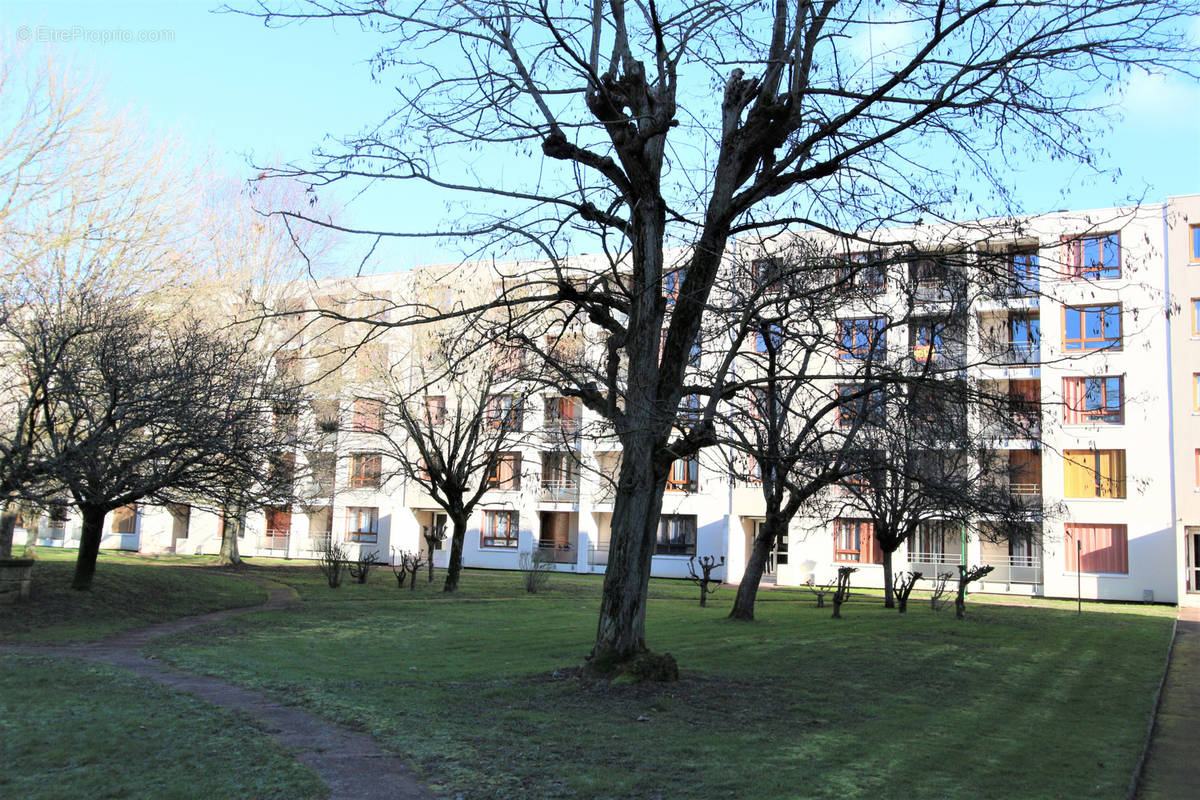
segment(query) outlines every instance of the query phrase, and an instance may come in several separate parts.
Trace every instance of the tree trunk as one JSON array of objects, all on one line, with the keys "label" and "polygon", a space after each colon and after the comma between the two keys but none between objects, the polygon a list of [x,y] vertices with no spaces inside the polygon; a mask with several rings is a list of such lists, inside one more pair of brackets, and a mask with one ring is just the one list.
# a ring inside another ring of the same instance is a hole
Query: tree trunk
[{"label": "tree trunk", "polygon": [[71,585],[72,589],[84,591],[90,590],[96,566],[99,548],[103,533],[103,525],[107,510],[102,507],[91,505],[79,505],[79,509],[82,519],[80,541],[75,571]]},{"label": "tree trunk", "polygon": [[955,613],[956,619],[964,619],[966,614],[965,607],[965,594],[968,583],[966,580],[960,579],[955,599]]},{"label": "tree trunk", "polygon": [[227,518],[223,527],[221,544],[217,564],[231,566],[242,566],[244,562],[240,555],[238,545],[238,533],[241,524],[230,524]]},{"label": "tree trunk", "polygon": [[882,557],[884,576],[884,607],[890,609],[895,608],[895,601],[894,578],[892,570],[893,564],[893,552],[885,550],[882,553]]},{"label": "tree trunk", "polygon": [[655,469],[653,455],[654,440],[647,434],[626,437],[612,522],[611,545],[606,571],[595,645],[588,659],[590,669],[600,674],[607,674],[646,651],[645,634],[645,618],[647,591],[658,528],[667,468]]},{"label": "tree trunk", "polygon": [[436,545],[440,543],[440,540],[430,539],[426,539],[426,542],[428,550],[428,578],[427,583],[431,583],[434,579],[434,554]]},{"label": "tree trunk", "polygon": [[[458,588],[460,575],[462,569],[463,549],[467,524],[467,517],[452,517],[452,528],[451,547],[449,560],[443,592],[456,592]],[[412,578],[415,582],[415,572]]]},{"label": "tree trunk", "polygon": [[4,504],[3,510],[0,514],[0,559],[10,559],[12,555],[12,548],[16,517],[16,505],[10,502]]},{"label": "tree trunk", "polygon": [[37,533],[40,526],[40,515],[35,514],[26,528],[27,533],[22,556],[27,559],[37,559]]},{"label": "tree trunk", "polygon": [[753,621],[757,592],[772,549],[777,538],[776,529],[778,525],[777,518],[769,515],[759,530],[759,534],[755,537],[743,576],[737,590],[733,607],[729,615],[729,618],[744,621]]}]

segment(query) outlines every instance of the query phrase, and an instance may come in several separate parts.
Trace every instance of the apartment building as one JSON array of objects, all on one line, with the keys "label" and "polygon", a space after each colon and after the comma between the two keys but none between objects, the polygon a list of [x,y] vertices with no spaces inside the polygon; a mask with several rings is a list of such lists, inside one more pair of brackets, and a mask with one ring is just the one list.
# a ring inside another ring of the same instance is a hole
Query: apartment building
[{"label": "apartment building", "polygon": [[[993,542],[962,525],[930,521],[894,556],[894,568],[919,570],[926,576],[955,571],[957,564],[989,564],[996,568],[980,588],[986,591],[1133,601],[1200,602],[1200,196],[1188,195],[1137,208],[1067,211],[1021,220],[992,220],[878,233],[870,248],[846,244],[847,257],[861,261],[882,253],[878,269],[858,272],[872,298],[869,312],[848,302],[829,322],[844,341],[842,356],[854,357],[857,343],[872,341],[874,320],[915,297],[918,312],[886,338],[886,353],[917,359],[958,359],[965,378],[982,383],[1026,424],[974,413],[969,421],[995,448],[997,482],[1033,511],[1029,537]],[[346,388],[336,406],[324,411],[329,435],[322,445],[305,454],[304,502],[235,520],[188,507],[139,506],[115,512],[103,546],[152,552],[216,552],[224,526],[238,526],[243,555],[307,558],[326,536],[345,543],[351,552],[425,549],[422,528],[446,525],[445,513],[417,482],[404,480],[370,442],[384,420],[378,400],[353,387],[355,364],[346,364]],[[593,413],[551,389],[539,392],[503,414],[522,434],[499,461],[469,527],[463,555],[466,567],[516,569],[521,554],[541,549],[565,572],[602,572],[606,563],[620,445]],[[730,469],[737,456],[718,447],[675,463],[667,486],[653,575],[684,578],[692,555],[722,556],[726,580],[738,581],[765,509],[761,489]],[[764,581],[787,585],[830,581],[840,565],[856,566],[855,585],[883,585],[882,559],[868,518],[843,510],[835,519],[799,516],[772,554]],[[974,295],[952,338],[920,319],[921,306],[933,316],[964,277],[945,266],[996,253],[1012,272],[1006,285]],[[356,281],[359,295],[406,297],[430,274],[450,274],[445,266]],[[40,540],[46,544],[69,543],[78,535],[74,520],[41,520]],[[376,358],[414,352],[410,346],[377,351]],[[443,567],[448,557],[444,547],[432,556]]]}]

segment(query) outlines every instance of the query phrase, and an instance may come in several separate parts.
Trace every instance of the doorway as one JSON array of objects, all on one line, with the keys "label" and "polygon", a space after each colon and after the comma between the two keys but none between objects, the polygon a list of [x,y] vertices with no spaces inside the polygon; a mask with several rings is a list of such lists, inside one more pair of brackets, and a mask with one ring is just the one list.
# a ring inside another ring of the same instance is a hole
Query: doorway
[{"label": "doorway", "polygon": [[1185,526],[1186,559],[1186,591],[1190,593],[1200,592],[1200,526]]},{"label": "doorway", "polygon": [[[777,575],[779,566],[788,564],[788,553],[789,541],[788,532],[784,533],[778,536],[774,546],[768,556],[762,577],[766,580],[774,581]],[[751,543],[757,539],[766,520],[754,520]]]}]

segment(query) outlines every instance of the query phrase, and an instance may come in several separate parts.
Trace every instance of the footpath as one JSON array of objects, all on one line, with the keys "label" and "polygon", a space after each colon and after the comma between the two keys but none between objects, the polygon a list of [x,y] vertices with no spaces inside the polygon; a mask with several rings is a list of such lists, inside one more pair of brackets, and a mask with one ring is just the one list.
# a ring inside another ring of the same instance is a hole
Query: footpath
[{"label": "footpath", "polygon": [[[153,638],[239,615],[285,607],[297,600],[291,588],[267,583],[270,594],[267,603],[176,620],[123,633],[92,643],[58,646],[15,645],[0,647],[5,652],[84,658],[123,668],[179,691],[185,692],[216,706],[247,716],[254,724],[290,751],[296,760],[313,769],[330,790],[329,800],[433,800],[434,794],[424,787],[400,758],[383,750],[372,737],[331,724],[294,706],[283,705],[265,695],[212,678],[185,673],[143,656],[139,650]],[[371,776],[369,782],[363,779],[365,773]]]},{"label": "footpath", "polygon": [[1138,800],[1187,800],[1200,797],[1200,608],[1181,608],[1177,623],[1175,640],[1146,759],[1136,790],[1129,794]]}]

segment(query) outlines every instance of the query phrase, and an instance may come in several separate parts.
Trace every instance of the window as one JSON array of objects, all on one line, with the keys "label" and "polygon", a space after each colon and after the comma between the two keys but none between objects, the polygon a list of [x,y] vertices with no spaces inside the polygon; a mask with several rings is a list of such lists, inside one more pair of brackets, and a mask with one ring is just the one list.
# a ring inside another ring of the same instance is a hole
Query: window
[{"label": "window", "polygon": [[347,507],[346,541],[364,543],[376,543],[378,536],[378,509],[374,507]]},{"label": "window", "polygon": [[1034,363],[1037,359],[1040,347],[1040,316],[1032,315],[1016,314],[1009,319],[1009,332],[1012,352],[1016,363]]},{"label": "window", "polygon": [[1193,373],[1193,411],[1200,414],[1200,373]]},{"label": "window", "polygon": [[1013,293],[1018,296],[1029,296],[1037,293],[1039,286],[1039,263],[1036,249],[1027,251],[1014,251],[1009,256],[1010,275],[1013,282]]},{"label": "window", "polygon": [[783,291],[784,286],[782,280],[785,269],[783,260],[778,258],[763,258],[752,261],[751,266],[753,289],[768,293]]},{"label": "window", "polygon": [[487,485],[489,489],[504,490],[516,490],[520,489],[521,467],[521,454],[517,452],[497,452],[490,457],[489,469],[487,476]]},{"label": "window", "polygon": [[523,410],[521,398],[516,395],[493,395],[488,398],[486,413],[486,418],[489,426],[507,431],[520,431],[522,427]]},{"label": "window", "polygon": [[760,325],[759,329],[755,334],[755,349],[757,353],[768,353],[768,343],[772,352],[778,352],[782,344],[783,340],[782,331],[778,323],[769,323],[765,322]]},{"label": "window", "polygon": [[[136,507],[133,503],[116,508],[112,512],[111,533],[116,534],[132,534],[136,532]],[[16,527],[24,527],[23,519]]]},{"label": "window", "polygon": [[1066,570],[1095,573],[1128,574],[1127,527],[1123,524],[1066,523],[1065,528]]},{"label": "window", "polygon": [[1064,496],[1068,498],[1126,498],[1125,450],[1063,450],[1064,460]]},{"label": "window", "polygon": [[271,537],[286,537],[290,535],[291,521],[292,514],[289,507],[283,506],[281,507],[269,507],[265,508],[266,526],[266,536]]},{"label": "window", "polygon": [[882,553],[873,535],[873,524],[867,519],[839,519],[834,521],[834,561],[839,562],[862,563],[882,563]]},{"label": "window", "polygon": [[1122,341],[1121,307],[1118,303],[1110,305],[1096,305],[1064,308],[1063,347],[1065,351],[1084,351],[1111,348],[1120,349]]},{"label": "window", "polygon": [[1064,419],[1065,424],[1123,424],[1123,378],[1119,376],[1104,376],[1102,377],[1079,377],[1063,379]]},{"label": "window", "polygon": [[480,546],[492,548],[517,548],[519,535],[519,512],[513,511],[484,511],[484,522]]},{"label": "window", "polygon": [[439,426],[444,423],[446,415],[446,400],[445,396],[426,396],[424,399],[424,419],[427,424],[433,426]]},{"label": "window", "polygon": [[1200,224],[1190,226],[1190,261],[1195,262],[1200,262]]},{"label": "window", "polygon": [[513,377],[521,375],[525,371],[526,361],[526,349],[516,342],[494,342],[492,348],[493,364],[495,375],[499,377]]},{"label": "window", "polygon": [[1192,298],[1191,303],[1191,335],[1194,337],[1200,337],[1200,298]]},{"label": "window", "polygon": [[1194,474],[1194,488],[1200,491],[1200,449],[1196,449],[1194,455],[1194,463],[1195,467]]},{"label": "window", "polygon": [[866,318],[840,321],[838,325],[839,359],[860,359],[884,356],[886,349],[886,320],[881,317]]},{"label": "window", "polygon": [[678,299],[680,292],[681,286],[686,276],[686,269],[679,268],[668,272],[664,276],[663,287],[664,297],[669,305],[675,303]]},{"label": "window", "polygon": [[1030,432],[1040,424],[1041,414],[1041,379],[1021,379],[1019,380],[1010,380],[1008,384],[1008,408],[1013,421],[1018,429],[1024,429]]},{"label": "window", "polygon": [[655,555],[682,555],[691,556],[696,554],[696,547],[697,519],[695,515],[661,515],[655,549]]},{"label": "window", "polygon": [[1064,243],[1065,253],[1066,277],[1073,279],[1107,279],[1120,277],[1120,254],[1119,233],[1086,236],[1068,240]]},{"label": "window", "polygon": [[332,433],[338,430],[340,419],[340,411],[338,399],[320,398],[312,401],[312,409],[317,430],[323,433]]},{"label": "window", "polygon": [[295,479],[296,463],[295,453],[287,452],[285,453],[273,453],[268,457],[269,473],[269,478],[277,487],[285,487],[289,493]]},{"label": "window", "polygon": [[672,463],[671,470],[667,480],[666,490],[678,492],[693,492],[697,491],[698,469],[698,459],[693,457],[685,459],[677,459]]},{"label": "window", "polygon": [[351,488],[378,488],[381,482],[382,464],[382,458],[381,454],[361,453],[351,453],[350,458],[350,468],[349,481]]},{"label": "window", "polygon": [[380,400],[365,398],[355,398],[353,405],[352,430],[356,432],[375,433],[382,433],[383,404]]},{"label": "window", "polygon": [[876,390],[864,392],[864,384],[843,384],[837,386],[838,400],[838,424],[844,427],[850,427],[861,417],[866,424],[882,424],[884,417],[883,392]]},{"label": "window", "polygon": [[873,294],[886,291],[887,269],[884,253],[879,250],[847,254],[838,270],[838,281],[847,289]]},{"label": "window", "polygon": [[909,340],[913,358],[918,361],[927,361],[945,353],[945,344],[944,335],[946,324],[932,321],[912,323],[909,329]]},{"label": "window", "polygon": [[957,523],[945,520],[927,520],[920,523],[910,544],[910,561],[940,564],[958,564],[962,562],[962,536],[961,529]]},{"label": "window", "polygon": [[702,414],[701,399],[699,395],[686,395],[681,400],[681,404],[679,412],[679,421],[684,424],[691,426],[696,424],[700,421]]},{"label": "window", "polygon": [[354,353],[355,371],[356,380],[363,381],[369,381],[387,374],[386,353],[385,348],[377,344],[368,344],[362,346]]},{"label": "window", "polygon": [[1009,454],[1008,473],[1010,493],[1014,495],[1027,496],[1039,496],[1041,492],[1041,465],[1042,459],[1041,452],[1037,450],[1011,450]]},{"label": "window", "polygon": [[835,494],[868,495],[886,486],[887,474],[886,456],[882,451],[868,450],[850,451],[846,456],[842,468],[844,477],[836,484]]},{"label": "window", "polygon": [[573,433],[578,430],[579,422],[579,404],[574,398],[558,396],[560,397],[547,397],[544,401],[544,428],[550,431],[559,431],[569,433]]}]

